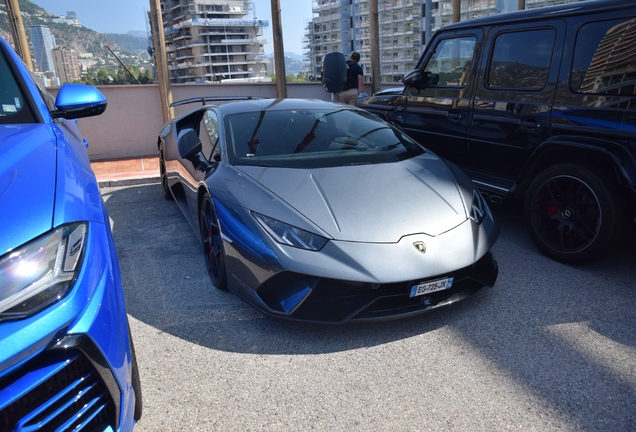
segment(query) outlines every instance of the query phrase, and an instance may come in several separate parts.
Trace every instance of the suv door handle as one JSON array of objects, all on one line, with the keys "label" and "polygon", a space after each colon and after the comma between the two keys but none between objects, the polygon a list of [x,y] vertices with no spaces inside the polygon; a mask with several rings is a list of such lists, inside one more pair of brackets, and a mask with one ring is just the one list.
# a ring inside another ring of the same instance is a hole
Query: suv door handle
[{"label": "suv door handle", "polygon": [[520,124],[521,127],[537,129],[543,127],[542,123],[534,121],[522,121]]},{"label": "suv door handle", "polygon": [[548,122],[538,121],[522,121],[519,128],[522,132],[525,131],[526,133],[539,134],[546,133],[548,128]]},{"label": "suv door handle", "polygon": [[460,120],[464,117],[463,116],[460,112],[456,111],[448,111],[446,115],[447,115],[448,119],[453,120]]}]

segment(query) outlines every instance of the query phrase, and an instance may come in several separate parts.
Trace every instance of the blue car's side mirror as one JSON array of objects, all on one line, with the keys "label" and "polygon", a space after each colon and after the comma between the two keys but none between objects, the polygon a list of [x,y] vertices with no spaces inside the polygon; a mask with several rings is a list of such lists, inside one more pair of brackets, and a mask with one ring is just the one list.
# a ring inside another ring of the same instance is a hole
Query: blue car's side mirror
[{"label": "blue car's side mirror", "polygon": [[51,112],[52,118],[62,118],[73,119],[99,115],[105,111],[107,106],[107,101],[104,95],[96,88],[91,86],[79,84],[64,84],[60,89],[56,98],[56,110]]}]

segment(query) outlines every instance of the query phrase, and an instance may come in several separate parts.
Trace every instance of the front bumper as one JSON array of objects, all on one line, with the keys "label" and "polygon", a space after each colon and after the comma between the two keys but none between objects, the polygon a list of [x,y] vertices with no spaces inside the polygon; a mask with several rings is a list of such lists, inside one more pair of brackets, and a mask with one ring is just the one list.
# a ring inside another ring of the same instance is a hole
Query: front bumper
[{"label": "front bumper", "polygon": [[[260,287],[256,294],[260,301],[257,307],[266,314],[293,320],[337,324],[349,321],[378,321],[411,316],[462,300],[476,293],[485,286],[494,286],[498,273],[498,265],[490,252],[473,265],[428,280],[434,280],[443,277],[454,277],[454,282],[452,288],[416,297],[409,297],[411,287],[425,281],[415,280],[383,284],[373,284],[321,278],[316,278],[285,272],[274,277]],[[308,292],[307,296],[293,309],[285,310],[283,305],[292,302],[294,292]]]},{"label": "front bumper", "polygon": [[102,224],[90,223],[84,261],[79,277],[69,294],[56,303],[28,318],[0,324],[0,430],[56,430],[62,426],[77,430],[132,430],[135,398],[131,383],[131,355],[128,327],[118,264],[109,228]]},{"label": "front bumper", "polygon": [[[479,226],[469,220],[455,229],[437,237],[417,235],[406,236],[395,244],[371,244],[331,241],[318,253],[280,246],[266,239],[250,235],[251,243],[236,235],[237,230],[228,224],[223,225],[228,283],[231,290],[267,315],[294,320],[330,323],[342,323],[349,320],[379,320],[412,315],[460,300],[479,291],[482,287],[494,285],[498,274],[498,267],[490,251],[498,235],[498,227],[490,218]],[[455,281],[451,289],[413,298],[409,297],[410,288],[419,283],[438,279],[452,276]],[[413,246],[423,240],[428,248],[425,254],[420,254]]]}]

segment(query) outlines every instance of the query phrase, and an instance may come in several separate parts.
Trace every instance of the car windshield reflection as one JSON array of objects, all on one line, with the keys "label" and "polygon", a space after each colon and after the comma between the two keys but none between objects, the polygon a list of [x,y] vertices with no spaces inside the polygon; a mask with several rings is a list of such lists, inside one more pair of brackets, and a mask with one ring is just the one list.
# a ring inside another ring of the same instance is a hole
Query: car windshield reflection
[{"label": "car windshield reflection", "polygon": [[420,145],[378,118],[365,112],[348,109],[323,110],[267,110],[228,115],[225,119],[228,152],[230,163],[234,165],[250,165],[274,167],[307,168],[317,168],[350,165],[388,163],[400,161],[420,155],[425,151]]}]

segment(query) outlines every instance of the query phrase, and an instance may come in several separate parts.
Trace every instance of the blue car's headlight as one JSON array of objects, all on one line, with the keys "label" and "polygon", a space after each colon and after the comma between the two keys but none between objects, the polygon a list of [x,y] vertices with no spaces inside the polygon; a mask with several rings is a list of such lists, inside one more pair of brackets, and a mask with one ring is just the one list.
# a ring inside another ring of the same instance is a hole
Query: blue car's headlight
[{"label": "blue car's headlight", "polygon": [[301,229],[284,223],[272,218],[256,213],[251,213],[256,220],[275,241],[281,244],[287,245],[298,248],[314,251],[318,251],[327,243],[328,239],[311,233]]},{"label": "blue car's headlight", "polygon": [[68,291],[75,280],[80,268],[86,241],[87,229],[87,223],[74,223],[57,228],[18,248],[8,253],[0,259],[0,321],[10,319],[18,319],[26,317],[38,311],[63,297]]},{"label": "blue car's headlight", "polygon": [[470,218],[478,224],[482,223],[488,211],[488,208],[486,202],[483,197],[476,188],[473,188],[473,200],[471,208]]}]

